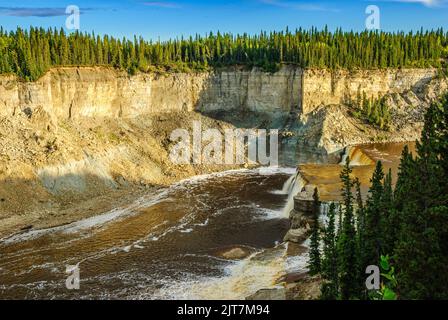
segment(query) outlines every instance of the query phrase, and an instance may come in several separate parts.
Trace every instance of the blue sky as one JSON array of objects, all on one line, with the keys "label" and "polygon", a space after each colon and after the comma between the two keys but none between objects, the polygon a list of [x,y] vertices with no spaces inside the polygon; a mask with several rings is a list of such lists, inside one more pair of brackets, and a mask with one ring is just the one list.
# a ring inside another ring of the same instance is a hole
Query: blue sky
[{"label": "blue sky", "polygon": [[141,35],[147,39],[166,39],[171,37],[186,36],[220,30],[224,32],[241,33],[246,32],[252,34],[264,30],[283,30],[287,25],[291,30],[300,27],[307,28],[314,26],[321,28],[326,25],[332,30],[340,26],[345,30],[363,30],[366,18],[365,9],[370,4],[377,5],[381,11],[381,29],[387,31],[427,29],[442,27],[448,31],[448,0],[383,0],[379,1],[351,0],[344,1],[280,0],[219,0],[211,1],[201,0],[197,1],[187,0],[120,0],[105,1],[101,0],[39,0],[8,1],[0,0],[0,25],[9,30],[22,26],[65,27],[65,7],[72,4],[78,5],[83,13],[81,17],[81,31],[94,31],[98,34],[110,34],[119,37],[137,35]]}]

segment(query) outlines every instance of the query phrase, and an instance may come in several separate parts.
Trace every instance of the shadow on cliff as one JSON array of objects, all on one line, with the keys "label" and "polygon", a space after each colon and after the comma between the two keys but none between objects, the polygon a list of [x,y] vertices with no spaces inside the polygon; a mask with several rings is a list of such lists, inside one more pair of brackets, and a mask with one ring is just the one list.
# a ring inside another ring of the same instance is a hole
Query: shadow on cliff
[{"label": "shadow on cliff", "polygon": [[[247,94],[237,99],[229,94],[215,88],[216,84],[213,80],[213,78],[209,78],[202,91],[201,90],[196,104],[194,107],[194,111],[206,117],[216,120],[225,122],[239,129],[263,129],[268,131],[276,129],[279,129],[279,157],[281,165],[294,166],[298,163],[305,161],[306,156],[311,155],[311,152],[303,153],[298,138],[302,125],[299,119],[299,110],[298,106],[292,107],[290,111],[281,112],[277,111],[273,112],[262,112],[253,110],[247,106]],[[210,102],[210,97],[218,94],[216,101]]]}]

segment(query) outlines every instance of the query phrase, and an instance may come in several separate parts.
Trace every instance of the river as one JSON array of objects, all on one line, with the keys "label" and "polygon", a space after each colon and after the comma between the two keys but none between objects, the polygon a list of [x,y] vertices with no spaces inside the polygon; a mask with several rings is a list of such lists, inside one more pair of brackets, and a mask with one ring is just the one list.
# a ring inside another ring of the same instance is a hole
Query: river
[{"label": "river", "polygon": [[[232,171],[195,178],[184,181],[139,200],[134,206],[74,224],[23,235],[2,241],[0,267],[0,298],[66,299],[70,298],[93,299],[128,298],[159,299],[241,299],[259,289],[272,286],[275,280],[282,274],[286,260],[281,240],[288,228],[288,222],[282,212],[287,196],[279,191],[294,169],[282,168]],[[78,265],[80,272],[80,289],[71,291],[65,289],[66,265]],[[222,251],[240,246],[251,255],[243,260],[233,261],[222,258]],[[115,220],[103,225],[110,215]]]},{"label": "river", "polygon": [[[99,216],[56,228],[32,231],[0,241],[0,298],[7,299],[243,299],[261,289],[279,286],[278,281],[284,274],[305,272],[307,255],[287,256],[287,246],[282,240],[289,227],[288,216],[284,209],[288,200],[287,190],[282,190],[296,169],[288,166],[279,168],[265,168],[231,171],[192,178],[145,196],[131,205]],[[79,291],[66,289],[67,266],[79,267],[80,283]],[[240,249],[247,255],[238,260],[226,259],[224,253],[235,248]],[[330,165],[328,170],[316,170],[321,174],[326,171],[336,178],[341,166]],[[317,174],[309,173],[309,177],[319,178]],[[387,152],[376,151],[384,158]]]}]

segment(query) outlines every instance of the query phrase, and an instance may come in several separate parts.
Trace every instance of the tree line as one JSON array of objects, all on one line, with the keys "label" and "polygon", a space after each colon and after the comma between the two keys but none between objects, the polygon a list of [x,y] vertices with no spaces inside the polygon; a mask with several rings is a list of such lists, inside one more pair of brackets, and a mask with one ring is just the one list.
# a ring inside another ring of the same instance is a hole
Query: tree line
[{"label": "tree line", "polygon": [[339,29],[334,32],[312,28],[310,30],[298,29],[294,31],[287,30],[279,32],[262,32],[258,35],[221,33],[159,41],[147,41],[140,37],[117,39],[107,35],[101,36],[90,33],[75,32],[67,34],[64,30],[36,28],[32,27],[28,30],[19,28],[10,32],[0,29],[0,73],[14,73],[27,80],[35,80],[52,66],[72,66],[103,65],[125,70],[132,74],[138,71],[147,72],[157,70],[176,71],[205,70],[234,65],[252,67],[256,66],[268,71],[276,71],[281,64],[294,64],[304,68],[308,67],[325,68],[347,68],[430,67],[440,67],[448,52],[448,34],[441,29],[428,31],[387,33],[378,31],[348,32]]},{"label": "tree line", "polygon": [[[359,181],[352,177],[348,159],[341,173],[343,201],[339,204],[331,203],[326,226],[313,227],[312,232],[309,266],[310,274],[320,274],[324,281],[321,289],[322,299],[448,299],[448,185],[447,181],[448,171],[448,95],[432,105],[425,116],[425,124],[421,139],[417,144],[417,151],[414,157],[405,146],[403,150],[396,185],[392,186],[392,172],[385,173],[382,164],[378,162],[372,177],[369,193],[366,201],[362,199]],[[377,265],[382,269],[382,285],[380,290],[367,290],[365,283],[367,277],[366,266]],[[318,225],[317,212],[314,223]]]}]

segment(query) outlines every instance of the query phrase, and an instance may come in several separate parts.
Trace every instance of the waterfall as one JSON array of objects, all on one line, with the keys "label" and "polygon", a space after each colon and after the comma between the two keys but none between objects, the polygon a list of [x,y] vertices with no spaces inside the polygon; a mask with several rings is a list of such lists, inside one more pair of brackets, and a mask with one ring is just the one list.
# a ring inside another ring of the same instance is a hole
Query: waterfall
[{"label": "waterfall", "polygon": [[328,216],[329,210],[331,203],[335,203],[335,224],[336,228],[339,228],[339,208],[340,204],[337,202],[332,202],[334,201],[330,202],[321,202],[319,213],[320,213],[319,220],[321,224],[321,226],[326,227],[328,226],[329,218]]},{"label": "waterfall", "polygon": [[330,202],[321,202],[319,210],[319,220],[322,226],[326,227],[328,223],[328,216],[330,204]]},{"label": "waterfall", "polygon": [[302,190],[305,185],[305,180],[301,177],[300,173],[297,173],[288,179],[283,188],[285,190],[287,190],[288,198],[285,208],[283,210],[283,217],[288,218],[289,218],[289,215],[292,210],[294,206],[294,197]]},{"label": "waterfall", "polygon": [[321,202],[320,208],[319,210],[320,212],[318,213],[322,216],[327,216],[329,211],[330,203],[328,202]]},{"label": "waterfall", "polygon": [[340,165],[345,165],[348,156],[350,159],[350,166],[360,166],[375,165],[375,161],[367,154],[366,154],[362,148],[355,146],[348,146],[350,147],[346,147],[340,163]]},{"label": "waterfall", "polygon": [[352,147],[350,146],[349,146],[345,148],[344,153],[342,157],[341,162],[339,164],[341,165],[345,165],[347,158],[348,157],[350,156],[352,151]]},{"label": "waterfall", "polygon": [[294,174],[285,182],[281,191],[281,194],[289,195],[290,192],[292,187],[295,182],[297,174]]}]

